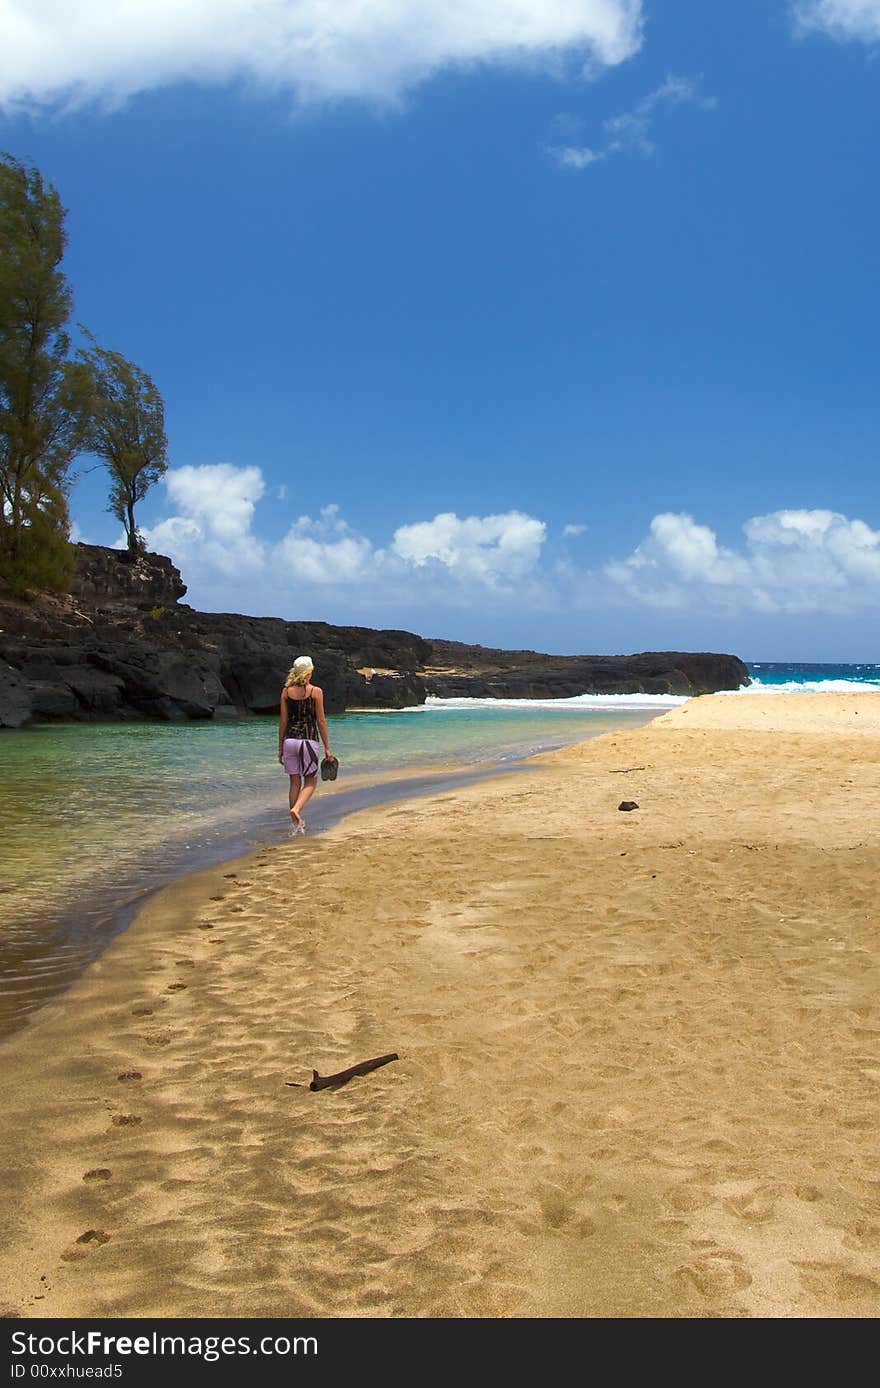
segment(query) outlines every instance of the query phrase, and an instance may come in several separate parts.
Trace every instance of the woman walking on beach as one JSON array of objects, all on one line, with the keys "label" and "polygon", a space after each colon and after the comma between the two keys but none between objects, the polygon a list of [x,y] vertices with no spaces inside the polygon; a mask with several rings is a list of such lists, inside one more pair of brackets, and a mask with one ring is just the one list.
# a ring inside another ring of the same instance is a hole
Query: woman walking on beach
[{"label": "woman walking on beach", "polygon": [[326,758],[332,758],[322,690],[310,682],[314,667],[311,657],[301,656],[295,660],[288,674],[281,696],[279,728],[279,760],[290,776],[289,800],[292,833],[304,833],[305,827],[302,811],[316,789],[319,766],[320,749],[318,739],[319,733],[324,745]]}]

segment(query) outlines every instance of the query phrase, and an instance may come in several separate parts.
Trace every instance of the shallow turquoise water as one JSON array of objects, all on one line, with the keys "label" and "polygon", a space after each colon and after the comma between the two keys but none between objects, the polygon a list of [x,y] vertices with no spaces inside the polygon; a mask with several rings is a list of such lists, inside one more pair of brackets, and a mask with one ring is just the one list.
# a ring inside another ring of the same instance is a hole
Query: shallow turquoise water
[{"label": "shallow turquoise water", "polygon": [[[0,1035],[20,1025],[30,1012],[69,983],[126,923],[144,894],[179,875],[287,837],[286,778],[277,761],[277,724],[273,716],[225,722],[48,725],[0,734]],[[401,787],[388,788],[387,779],[423,768],[446,780],[465,766],[505,766],[538,751],[642,722],[683,700],[674,698],[634,696],[584,697],[560,701],[445,700],[406,712],[348,714],[330,719],[332,743],[341,761],[340,781],[318,793],[309,809],[310,831],[321,830],[350,809],[402,795]],[[753,687],[735,698],[766,690],[878,689],[880,665],[750,664]],[[353,778],[363,787],[354,795],[348,788]]]},{"label": "shallow turquoise water", "polygon": [[[182,874],[265,843],[279,843],[288,836],[287,779],[277,760],[277,722],[273,716],[224,722],[45,725],[0,735],[0,1034],[15,1028],[36,1008],[68,984],[130,918],[130,908],[150,890]],[[313,799],[309,815],[312,832],[326,825],[346,808],[392,795],[383,780],[422,768],[444,777],[468,767],[507,765],[537,751],[642,722],[677,701],[640,701],[622,707],[460,704],[394,713],[347,714],[329,719],[332,744],[341,764],[339,781]],[[372,788],[351,803],[345,788],[350,779]]]}]

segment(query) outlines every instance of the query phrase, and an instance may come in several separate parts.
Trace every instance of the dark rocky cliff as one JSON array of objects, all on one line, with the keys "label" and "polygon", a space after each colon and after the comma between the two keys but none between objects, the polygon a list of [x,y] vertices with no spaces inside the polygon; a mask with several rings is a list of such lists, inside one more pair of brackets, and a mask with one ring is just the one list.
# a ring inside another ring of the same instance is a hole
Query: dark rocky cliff
[{"label": "dark rocky cliff", "polygon": [[423,703],[426,695],[480,697],[562,697],[585,692],[668,692],[692,694],[735,688],[749,681],[745,665],[732,655],[681,653],[561,657],[532,652],[505,651],[423,638],[409,632],[197,612],[179,600],[187,592],[178,570],[165,556],[147,555],[136,559],[105,547],[77,545],[77,571],[69,595],[23,601],[0,595],[0,727],[18,727],[35,720],[225,718],[248,712],[276,713],[282,680],[297,654],[310,653],[331,714],[351,708],[401,708]]},{"label": "dark rocky cliff", "polygon": [[735,656],[715,653],[653,652],[608,656],[552,656],[530,651],[506,651],[433,640],[430,665],[423,670],[428,694],[446,697],[564,698],[582,693],[659,694],[696,695],[726,689],[735,689],[750,682],[746,665]]}]

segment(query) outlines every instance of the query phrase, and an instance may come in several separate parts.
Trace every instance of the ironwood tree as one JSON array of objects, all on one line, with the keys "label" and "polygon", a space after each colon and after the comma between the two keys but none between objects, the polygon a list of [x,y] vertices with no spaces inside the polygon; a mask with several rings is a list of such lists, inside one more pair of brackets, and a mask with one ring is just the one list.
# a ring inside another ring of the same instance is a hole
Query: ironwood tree
[{"label": "ironwood tree", "polygon": [[66,246],[65,212],[56,189],[33,167],[7,154],[0,154],[0,580],[17,593],[33,588],[67,589],[74,569],[73,549],[69,542],[68,498],[74,461],[79,453],[91,452],[106,464],[111,478],[109,509],[123,524],[130,552],[141,550],[133,509],[168,467],[163,400],[150,375],[122,355],[99,346],[88,329],[80,329],[89,343],[72,356],[69,323],[73,304],[71,288],[61,266]]},{"label": "ironwood tree", "polygon": [[57,192],[36,169],[8,155],[0,155],[0,575],[15,592],[32,587],[65,588],[73,569],[67,506],[71,464],[85,440],[86,412],[81,375],[72,368],[67,327],[72,308],[72,293],[61,266],[66,243],[65,212]]},{"label": "ironwood tree", "polygon": [[111,488],[108,510],[123,523],[129,552],[137,554],[143,550],[134,515],[134,507],[167,470],[167,443],[162,396],[149,374],[117,352],[100,347],[91,334],[87,333],[91,346],[78,352],[77,361],[83,372],[83,388],[89,395],[87,445],[89,452],[102,459],[110,474]]}]

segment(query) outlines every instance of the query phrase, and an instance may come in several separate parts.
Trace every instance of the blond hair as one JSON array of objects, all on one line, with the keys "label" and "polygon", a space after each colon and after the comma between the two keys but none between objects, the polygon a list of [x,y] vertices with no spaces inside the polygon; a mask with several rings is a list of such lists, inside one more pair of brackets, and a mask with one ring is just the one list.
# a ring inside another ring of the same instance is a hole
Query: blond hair
[{"label": "blond hair", "polygon": [[306,685],[309,681],[310,677],[314,670],[314,664],[309,656],[301,656],[296,659],[287,676],[285,683],[285,687],[292,685]]}]

